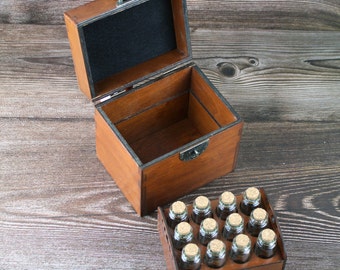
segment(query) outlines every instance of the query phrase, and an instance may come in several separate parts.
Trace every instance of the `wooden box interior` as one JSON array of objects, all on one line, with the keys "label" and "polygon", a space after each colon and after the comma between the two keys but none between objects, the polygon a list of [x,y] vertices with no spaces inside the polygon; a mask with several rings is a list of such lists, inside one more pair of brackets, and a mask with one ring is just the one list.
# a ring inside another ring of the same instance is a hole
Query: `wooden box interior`
[{"label": "wooden box interior", "polygon": [[218,93],[212,90],[210,85],[201,75],[199,70],[195,67],[190,66],[184,68],[157,81],[135,90],[131,90],[125,95],[115,99],[101,106],[101,110],[105,113],[110,122],[116,127],[122,136],[138,157],[142,163],[147,163],[186,144],[218,130],[238,120],[234,113],[227,103],[223,101]]},{"label": "wooden box interior", "polygon": [[[246,228],[244,233],[248,235],[252,242],[252,253],[248,262],[240,264],[233,262],[229,256],[224,266],[217,269],[230,270],[244,269],[269,270],[280,270],[284,269],[287,257],[282,238],[282,234],[274,212],[265,193],[264,189],[260,189],[262,200],[262,207],[267,211],[269,218],[269,225],[268,227],[274,230],[277,236],[277,241],[278,249],[273,257],[266,259],[256,256],[254,252],[254,248],[257,238],[250,235]],[[167,220],[169,209],[164,209],[158,206],[158,228],[161,242],[163,247],[167,268],[170,270],[180,270],[178,263],[180,259],[180,251],[174,248],[172,243],[173,231],[168,225]],[[221,236],[223,227],[225,223],[225,221],[218,218],[216,214],[216,208],[218,203],[218,199],[210,201],[213,211],[213,217],[218,223],[220,232],[218,238],[226,244],[227,252],[228,257],[231,247],[231,241],[226,240],[225,238]],[[197,237],[199,229],[199,225],[194,222],[191,218],[192,210],[192,205],[188,205],[189,221],[193,228],[195,238],[192,242],[197,243],[201,251],[201,256],[203,259],[206,252],[206,246],[199,243]],[[244,219],[245,227],[249,220],[249,216],[243,214],[239,208],[242,199],[242,195],[236,196],[238,207],[238,212]],[[208,266],[202,261],[200,270],[216,269]]]}]

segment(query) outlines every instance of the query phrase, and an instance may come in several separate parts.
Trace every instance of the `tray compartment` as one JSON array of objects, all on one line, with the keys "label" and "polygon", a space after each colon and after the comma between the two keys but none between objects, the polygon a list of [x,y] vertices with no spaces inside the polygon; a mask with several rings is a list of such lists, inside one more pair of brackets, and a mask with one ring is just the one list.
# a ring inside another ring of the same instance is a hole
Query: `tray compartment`
[{"label": "tray compartment", "polygon": [[[235,263],[229,256],[232,242],[225,239],[222,235],[222,231],[225,221],[218,218],[216,212],[216,208],[218,204],[218,199],[211,201],[211,204],[213,212],[213,217],[219,225],[219,234],[218,239],[222,240],[226,245],[228,258],[224,266],[218,269],[228,270],[245,269],[268,270],[280,270],[284,269],[287,256],[284,248],[281,231],[277,219],[265,193],[264,189],[260,189],[262,200],[262,206],[268,213],[269,223],[268,227],[274,230],[277,236],[277,242],[278,248],[276,254],[272,257],[268,259],[265,259],[257,257],[254,252],[254,248],[257,238],[250,235],[245,228],[245,233],[249,236],[252,242],[252,253],[248,262],[241,264]],[[168,225],[167,220],[169,209],[164,209],[158,206],[158,228],[160,237],[164,252],[167,268],[170,270],[179,270],[180,251],[174,248],[172,243],[173,235],[173,230]],[[198,240],[199,225],[192,221],[191,217],[192,209],[192,204],[187,206],[190,220],[189,222],[193,228],[195,238],[193,242],[197,244],[201,250],[201,255],[203,259],[206,252],[206,246],[200,244]],[[244,219],[245,227],[249,220],[249,216],[242,213],[239,207],[242,199],[242,195],[236,196],[238,208],[238,212]],[[200,270],[217,269],[215,268],[211,268],[202,262]]]}]

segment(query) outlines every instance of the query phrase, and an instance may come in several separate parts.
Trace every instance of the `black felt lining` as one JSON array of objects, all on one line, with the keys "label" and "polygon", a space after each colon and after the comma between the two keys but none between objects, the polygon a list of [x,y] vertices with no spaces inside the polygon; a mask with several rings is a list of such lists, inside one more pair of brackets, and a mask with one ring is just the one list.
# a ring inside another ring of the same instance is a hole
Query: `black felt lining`
[{"label": "black felt lining", "polygon": [[177,48],[174,27],[171,0],[151,0],[131,8],[96,21],[84,26],[83,30],[89,64],[89,68],[92,78],[93,84],[110,76],[168,52]]}]

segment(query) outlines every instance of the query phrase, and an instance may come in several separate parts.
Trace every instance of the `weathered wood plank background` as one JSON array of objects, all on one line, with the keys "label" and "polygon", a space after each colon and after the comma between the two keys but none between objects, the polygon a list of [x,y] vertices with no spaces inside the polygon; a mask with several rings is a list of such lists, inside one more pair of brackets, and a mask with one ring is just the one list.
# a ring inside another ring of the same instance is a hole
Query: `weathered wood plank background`
[{"label": "weathered wood plank background", "polygon": [[[278,216],[282,229],[288,255],[287,269],[335,269],[339,266],[340,186],[340,2],[336,0],[274,1],[260,1],[188,0],[189,17],[194,59],[243,118],[245,122],[237,170],[182,198],[188,204],[201,193],[214,200],[223,189],[239,193],[251,185],[264,187]],[[93,112],[93,105],[78,90],[62,15],[65,10],[87,2],[83,0],[66,1],[16,0],[2,0],[0,4],[0,249],[0,269],[164,269],[165,264],[156,226],[155,214],[142,218],[137,216],[96,157]]]}]

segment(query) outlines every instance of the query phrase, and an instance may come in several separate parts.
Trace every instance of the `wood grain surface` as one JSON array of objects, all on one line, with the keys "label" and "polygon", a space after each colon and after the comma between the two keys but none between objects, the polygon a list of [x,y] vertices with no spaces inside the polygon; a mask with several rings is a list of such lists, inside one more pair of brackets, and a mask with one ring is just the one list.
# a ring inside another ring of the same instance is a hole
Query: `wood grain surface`
[{"label": "wood grain surface", "polygon": [[[340,27],[340,4],[338,0],[272,0],[231,0],[227,1],[221,0],[210,0],[206,1],[198,0],[187,0],[190,23],[192,27],[213,29],[217,28],[240,29],[269,29],[292,30],[325,30],[338,31]],[[52,1],[34,0],[2,0],[0,3],[0,23],[41,24],[63,24],[63,11],[76,7],[91,1],[83,0],[75,0],[71,1],[67,0]]]},{"label": "wood grain surface", "polygon": [[[335,0],[319,1],[212,1],[188,0],[192,44],[194,59],[197,63],[245,121],[237,168],[233,173],[215,180],[206,186],[181,198],[186,203],[191,203],[195,197],[202,194],[215,200],[224,189],[238,194],[251,185],[264,187],[280,223],[288,256],[286,269],[337,269],[340,262],[339,228],[340,219],[340,2]],[[71,1],[5,0],[0,3],[0,222],[0,269],[165,269],[165,262],[157,230],[155,213],[143,218],[138,217],[96,157],[93,112],[93,105],[78,89],[62,14],[65,10],[87,2],[82,0]]]}]

